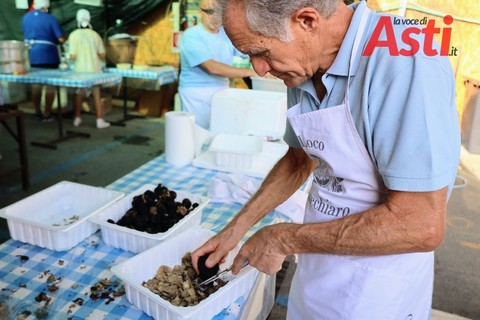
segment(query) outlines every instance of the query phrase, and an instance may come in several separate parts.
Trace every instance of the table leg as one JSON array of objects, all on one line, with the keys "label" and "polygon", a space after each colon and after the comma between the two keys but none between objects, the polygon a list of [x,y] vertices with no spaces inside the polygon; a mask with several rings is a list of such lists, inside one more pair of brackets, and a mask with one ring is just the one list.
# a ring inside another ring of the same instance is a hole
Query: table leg
[{"label": "table leg", "polygon": [[[7,174],[14,171],[20,170],[22,177],[22,186],[24,190],[28,189],[30,185],[28,159],[27,154],[25,133],[25,129],[23,116],[23,112],[15,110],[16,111],[9,111],[0,113],[0,120],[4,126],[10,134],[16,141],[18,145],[19,150],[20,162],[20,166],[1,173],[0,172],[0,176]],[[6,120],[15,117],[16,121],[16,125],[17,131],[16,133],[10,128],[6,122]]]},{"label": "table leg", "polygon": [[58,133],[59,138],[63,138],[64,134],[63,127],[62,115],[61,106],[61,98],[60,87],[55,88],[57,89],[57,112],[58,118],[57,118],[59,134]]},{"label": "table leg", "polygon": [[124,108],[124,120],[127,119],[128,114],[127,109],[127,78],[125,77],[122,78],[123,84],[123,89],[122,87],[123,92]]},{"label": "table leg", "polygon": [[18,141],[19,149],[22,174],[22,185],[24,190],[28,189],[30,185],[29,174],[29,170],[26,145],[25,130],[23,114],[18,116],[16,120],[17,125],[17,129]]},{"label": "table leg", "polygon": [[61,105],[61,100],[60,87],[57,87],[57,113],[58,115],[57,120],[59,132],[59,138],[52,140],[48,142],[31,142],[31,145],[41,147],[52,149],[57,149],[57,144],[64,141],[74,138],[79,137],[85,138],[89,138],[91,134],[70,131],[66,131],[66,135],[64,134],[63,125]]},{"label": "table leg", "polygon": [[122,79],[122,83],[123,89],[122,87],[123,99],[123,105],[124,103],[123,110],[124,116],[122,120],[114,122],[111,122],[112,125],[121,126],[126,126],[125,122],[136,118],[145,118],[145,116],[139,115],[134,115],[128,114],[127,101],[127,77],[123,77]]}]

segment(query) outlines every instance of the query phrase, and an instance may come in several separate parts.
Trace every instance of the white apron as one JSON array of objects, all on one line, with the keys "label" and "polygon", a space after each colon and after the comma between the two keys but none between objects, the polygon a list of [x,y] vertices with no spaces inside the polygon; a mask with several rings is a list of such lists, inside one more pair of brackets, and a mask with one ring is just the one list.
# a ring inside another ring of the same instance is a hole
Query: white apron
[{"label": "white apron", "polygon": [[[287,318],[293,320],[305,319],[340,320],[429,320],[433,282],[433,252],[370,257],[329,255],[325,254],[300,254],[297,269],[291,285],[288,305]],[[302,114],[300,106],[302,102],[288,110],[287,116],[305,152],[319,163],[313,174],[314,178],[305,209],[304,223],[326,222],[345,217],[373,207],[385,201],[385,187],[381,178],[357,132],[349,108],[349,88],[351,68],[370,13],[368,7],[363,15],[353,46],[344,104]]]},{"label": "white apron", "polygon": [[180,97],[181,101],[182,111],[194,113],[195,117],[195,123],[204,128],[208,130],[210,129],[211,110],[211,106],[213,95],[221,90],[229,88],[227,84],[226,86],[193,87],[180,87],[178,90]]}]

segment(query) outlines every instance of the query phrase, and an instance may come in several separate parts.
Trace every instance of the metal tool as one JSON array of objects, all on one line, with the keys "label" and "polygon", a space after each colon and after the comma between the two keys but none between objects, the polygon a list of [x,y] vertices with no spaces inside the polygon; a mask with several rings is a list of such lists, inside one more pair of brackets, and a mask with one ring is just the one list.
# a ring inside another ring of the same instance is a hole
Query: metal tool
[{"label": "metal tool", "polygon": [[[220,272],[206,280],[203,281],[199,283],[198,282],[200,278],[195,279],[194,284],[199,290],[204,291],[207,289],[206,286],[211,283],[218,279],[224,274],[232,270],[233,265],[228,268]],[[244,263],[245,264],[241,267],[243,268],[248,265],[248,261]]]}]

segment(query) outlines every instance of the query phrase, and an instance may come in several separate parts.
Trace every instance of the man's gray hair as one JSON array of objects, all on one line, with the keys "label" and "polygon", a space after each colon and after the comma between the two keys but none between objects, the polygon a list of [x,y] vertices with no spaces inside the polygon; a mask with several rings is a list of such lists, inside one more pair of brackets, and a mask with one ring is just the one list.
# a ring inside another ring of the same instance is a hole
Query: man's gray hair
[{"label": "man's gray hair", "polygon": [[[297,10],[302,8],[311,7],[315,9],[325,18],[331,17],[334,13],[339,3],[339,0],[249,0],[219,0],[224,13],[231,4],[242,4],[245,10],[245,16],[248,27],[253,31],[263,36],[270,38],[275,38],[285,42],[289,42],[293,40],[289,27],[292,14]],[[224,19],[233,19],[236,17],[224,17]]]}]

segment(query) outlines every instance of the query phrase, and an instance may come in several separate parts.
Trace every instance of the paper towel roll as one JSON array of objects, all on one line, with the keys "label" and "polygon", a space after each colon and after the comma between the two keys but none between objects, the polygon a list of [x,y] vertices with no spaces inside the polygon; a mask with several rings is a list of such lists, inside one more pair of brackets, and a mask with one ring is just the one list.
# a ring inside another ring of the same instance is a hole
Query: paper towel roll
[{"label": "paper towel roll", "polygon": [[212,134],[207,130],[197,124],[195,124],[194,132],[195,158],[199,156],[203,151],[202,148],[205,144],[209,144],[211,139],[212,139]]},{"label": "paper towel roll", "polygon": [[195,143],[194,136],[195,118],[193,113],[185,112],[172,111],[165,114],[166,121],[165,122],[165,148],[166,162],[178,166],[183,166],[189,164],[193,161],[195,153]]}]

